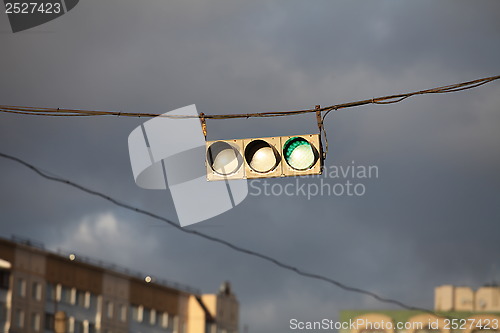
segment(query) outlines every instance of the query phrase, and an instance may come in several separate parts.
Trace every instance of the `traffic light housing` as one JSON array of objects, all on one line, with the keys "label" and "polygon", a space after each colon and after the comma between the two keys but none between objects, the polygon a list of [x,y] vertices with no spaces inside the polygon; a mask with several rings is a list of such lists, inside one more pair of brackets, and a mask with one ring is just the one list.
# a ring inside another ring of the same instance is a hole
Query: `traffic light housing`
[{"label": "traffic light housing", "polygon": [[211,181],[215,180],[236,179],[243,179],[245,175],[243,163],[243,140],[218,140],[214,141],[206,142],[206,158],[207,180]]},{"label": "traffic light housing", "polygon": [[206,141],[206,160],[207,180],[211,181],[216,180],[247,179],[295,176],[321,174],[322,170],[323,158],[320,136],[319,134],[308,134],[302,135],[275,137]]},{"label": "traffic light housing", "polygon": [[304,175],[321,174],[322,170],[322,150],[319,133],[315,135],[305,135],[281,137],[282,141],[283,152],[282,156],[283,162],[283,176],[297,176]]}]

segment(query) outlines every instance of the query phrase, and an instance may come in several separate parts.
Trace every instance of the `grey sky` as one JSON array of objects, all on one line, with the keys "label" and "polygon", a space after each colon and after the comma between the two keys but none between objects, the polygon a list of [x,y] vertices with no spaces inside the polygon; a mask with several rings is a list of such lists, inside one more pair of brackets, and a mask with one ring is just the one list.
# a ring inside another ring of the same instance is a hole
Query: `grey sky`
[{"label": "grey sky", "polygon": [[[26,32],[11,34],[6,15],[0,13],[0,104],[161,113],[195,103],[199,111],[207,114],[301,109],[423,89],[500,74],[500,2],[496,1],[177,1],[81,0],[77,7],[59,19]],[[500,193],[500,84],[495,82],[477,89],[452,94],[415,97],[398,104],[369,106],[343,110],[329,116],[326,123],[330,148],[326,165],[378,165],[380,178],[364,181],[367,191],[363,197],[248,197],[239,207],[206,222],[190,227],[270,255],[294,265],[418,306],[432,307],[433,287],[444,283],[465,284],[476,287],[493,279],[494,265],[500,280]],[[222,280],[230,279],[241,303],[241,324],[248,324],[252,333],[288,332],[288,320],[335,319],[339,310],[349,308],[388,308],[380,303],[289,272],[206,241],[181,234],[170,227],[116,207],[68,187],[43,180],[30,171],[8,161],[0,160],[1,236],[16,234],[42,241],[50,248],[60,247],[198,287],[207,292],[215,291]],[[0,114],[0,151],[18,156],[47,170],[176,221],[175,209],[168,191],[144,191],[134,184],[128,155],[127,136],[143,119],[105,118],[45,118]],[[315,131],[315,116],[298,116],[290,118],[208,121],[209,139],[296,134]],[[272,184],[287,184],[295,179],[279,179]]]}]

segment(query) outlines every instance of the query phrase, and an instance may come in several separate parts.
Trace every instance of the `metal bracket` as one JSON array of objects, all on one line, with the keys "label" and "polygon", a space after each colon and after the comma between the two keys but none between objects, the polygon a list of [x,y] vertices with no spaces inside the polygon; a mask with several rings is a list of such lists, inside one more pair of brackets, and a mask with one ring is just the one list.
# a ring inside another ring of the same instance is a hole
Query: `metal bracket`
[{"label": "metal bracket", "polygon": [[318,126],[320,133],[321,134],[323,126],[323,123],[321,115],[321,110],[320,112],[321,107],[320,105],[316,105],[315,107],[316,113],[316,117],[318,125]]},{"label": "metal bracket", "polygon": [[316,104],[315,108],[316,112],[316,116],[319,132],[319,139],[320,137],[319,144],[321,160],[321,171],[323,168],[323,162],[326,158],[326,152],[323,151],[322,136],[324,132],[323,127],[323,121],[321,113],[321,106]]},{"label": "metal bracket", "polygon": [[207,129],[205,115],[204,113],[200,113],[200,117],[201,125],[204,137],[206,142],[207,134]]}]

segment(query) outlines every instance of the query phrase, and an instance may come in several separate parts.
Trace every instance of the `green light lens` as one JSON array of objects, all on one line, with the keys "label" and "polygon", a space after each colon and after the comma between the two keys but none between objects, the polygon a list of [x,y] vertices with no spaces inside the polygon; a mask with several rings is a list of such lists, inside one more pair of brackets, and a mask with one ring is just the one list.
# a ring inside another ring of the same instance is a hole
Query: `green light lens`
[{"label": "green light lens", "polygon": [[229,175],[237,171],[241,167],[242,163],[242,159],[241,155],[237,149],[229,144],[225,142],[215,142],[208,148],[207,153],[207,158],[213,171],[220,175]]},{"label": "green light lens", "polygon": [[315,152],[314,148],[310,143],[310,142],[300,137],[293,137],[286,141],[283,147],[283,151],[285,160],[290,167],[296,170],[304,170],[308,169],[313,166],[317,159],[317,155]]}]

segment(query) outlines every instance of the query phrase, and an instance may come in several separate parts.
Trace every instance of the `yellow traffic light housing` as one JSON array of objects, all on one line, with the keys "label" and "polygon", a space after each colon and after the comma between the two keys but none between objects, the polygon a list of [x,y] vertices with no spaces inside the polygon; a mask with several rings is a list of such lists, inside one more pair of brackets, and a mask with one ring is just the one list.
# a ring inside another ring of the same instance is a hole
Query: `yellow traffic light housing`
[{"label": "yellow traffic light housing", "polygon": [[320,137],[319,133],[302,135],[275,137],[206,141],[206,160],[207,180],[211,181],[216,180],[247,179],[280,177],[321,174],[322,173],[323,156]]},{"label": "yellow traffic light housing", "polygon": [[243,140],[219,140],[215,141],[206,142],[206,158],[207,180],[211,181],[214,180],[237,179],[245,178],[245,170],[243,164],[244,164],[242,152],[243,152]]},{"label": "yellow traffic light housing", "polygon": [[282,175],[281,160],[281,155],[279,151],[281,147],[280,137],[269,137],[267,138],[244,139],[244,154],[246,178],[250,179],[255,178],[260,178],[279,177]]},{"label": "yellow traffic light housing", "polygon": [[321,174],[322,162],[321,149],[319,135],[304,135],[281,137],[282,142],[283,176],[293,176],[304,175]]}]

